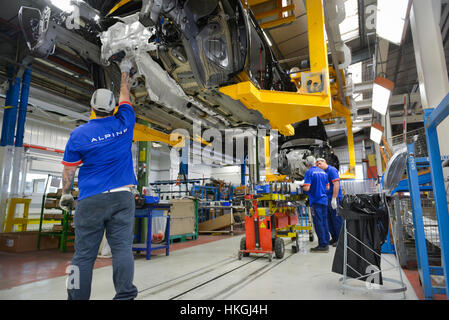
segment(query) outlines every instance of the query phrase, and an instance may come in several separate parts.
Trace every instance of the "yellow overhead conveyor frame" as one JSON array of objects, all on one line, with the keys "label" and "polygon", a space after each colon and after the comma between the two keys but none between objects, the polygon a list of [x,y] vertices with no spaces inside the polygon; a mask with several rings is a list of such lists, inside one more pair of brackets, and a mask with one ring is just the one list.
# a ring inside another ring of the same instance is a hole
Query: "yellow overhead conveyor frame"
[{"label": "yellow overhead conveyor frame", "polygon": [[323,92],[317,93],[313,93],[283,92],[259,89],[249,81],[242,82],[234,85],[222,87],[218,90],[236,100],[240,100],[247,108],[257,110],[270,122],[272,128],[278,130],[282,134],[288,136],[294,135],[294,129],[291,124],[294,123],[332,112],[332,103],[328,67],[327,45],[325,39],[324,16],[324,12],[322,0],[306,0],[308,23],[309,54],[310,58],[311,73],[319,73],[323,74],[323,82],[324,88]]},{"label": "yellow overhead conveyor frame", "polygon": [[[324,10],[322,0],[306,0],[310,64],[310,73],[323,73],[324,92],[319,93],[279,92],[268,90],[260,90],[251,83],[248,76],[241,78],[241,82],[237,84],[220,88],[221,92],[236,100],[240,100],[247,108],[257,110],[269,121],[273,129],[278,129],[281,134],[289,136],[294,135],[294,129],[291,124],[318,116],[331,118],[344,117],[346,121],[349,155],[349,170],[340,178],[345,179],[355,179],[355,158],[351,116],[349,110],[337,98],[335,84],[330,87],[329,74],[336,71],[329,67],[324,23]],[[136,123],[134,134],[134,141],[157,141],[165,143],[171,146],[181,146],[185,143],[183,135],[174,141],[169,135],[140,124]],[[275,175],[268,171],[267,177],[272,181],[278,181],[286,178],[283,176]],[[130,0],[122,0],[107,14],[109,15],[124,5],[130,2]],[[252,6],[265,2],[269,0],[247,0],[247,5]],[[293,5],[284,8],[280,7],[276,9],[276,13],[294,9]],[[208,144],[207,142],[194,139],[193,140],[199,141],[203,144]],[[269,157],[265,167],[269,169]],[[274,12],[267,12],[262,14],[270,14]],[[276,23],[279,19],[269,23]]]},{"label": "yellow overhead conveyor frame", "polygon": [[[338,94],[339,90],[338,86],[337,81],[333,81],[335,82],[331,85],[332,97],[333,95],[332,101],[333,109],[331,113],[322,117],[325,118],[334,118],[341,117],[345,119],[346,127],[347,138],[349,158],[349,168],[344,174],[340,175],[340,179],[355,179],[355,168],[356,164],[354,146],[354,142],[352,126],[353,126],[350,108],[345,107],[342,103]],[[329,72],[332,78],[336,78],[336,71],[333,67],[329,67]],[[345,77],[343,70],[338,70],[341,74],[343,84],[347,83]],[[351,103],[347,97],[346,100],[346,104],[348,105]]]}]

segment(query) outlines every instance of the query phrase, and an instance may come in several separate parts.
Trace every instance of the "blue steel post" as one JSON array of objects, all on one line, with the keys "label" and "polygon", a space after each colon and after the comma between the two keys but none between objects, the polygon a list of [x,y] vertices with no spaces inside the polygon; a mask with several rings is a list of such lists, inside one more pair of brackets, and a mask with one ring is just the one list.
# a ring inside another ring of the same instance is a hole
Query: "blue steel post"
[{"label": "blue steel post", "polygon": [[20,100],[20,104],[18,114],[17,125],[16,136],[15,147],[22,147],[23,145],[26,116],[28,103],[29,93],[31,78],[31,69],[26,69],[23,76],[22,82],[22,86]]},{"label": "blue steel post", "polygon": [[432,299],[433,297],[431,282],[430,273],[424,228],[422,211],[420,193],[417,171],[414,155],[414,143],[408,145],[407,171],[410,196],[412,208],[412,215],[414,227],[415,245],[417,253],[417,261],[418,269],[422,282],[425,299]]},{"label": "blue steel post", "polygon": [[13,75],[14,69],[10,67],[9,74],[9,88],[6,97],[4,114],[3,119],[2,133],[0,143],[1,146],[14,145],[14,131],[16,126],[17,108],[19,98],[20,90],[20,78],[16,77],[14,83],[13,80],[14,76]]},{"label": "blue steel post", "polygon": [[[186,180],[188,180],[188,172],[189,154],[189,143],[187,139],[186,138],[185,146],[182,148],[181,153],[181,159],[179,167],[179,173],[180,179],[184,179],[184,175]],[[186,190],[188,190],[188,184],[186,181],[185,186]],[[180,190],[182,190],[182,181],[180,185]]]},{"label": "blue steel post", "polygon": [[[10,66],[8,73],[8,85],[9,83],[8,89],[6,93],[5,103],[5,107],[9,106],[12,99],[13,91],[13,85],[14,67]],[[1,140],[0,145],[2,146],[6,146],[6,136],[8,119],[5,115],[7,114],[7,108],[5,108],[4,112],[2,129],[1,136]]]},{"label": "blue steel post", "polygon": [[[435,202],[440,242],[442,267],[444,271],[446,295],[449,298],[449,217],[446,192],[441,161],[441,156],[437,132],[437,125],[446,118],[448,114],[447,109],[449,108],[448,95],[446,97],[433,113],[433,109],[424,109],[424,124],[428,150],[432,182],[434,189]],[[432,119],[438,119],[435,121]]]},{"label": "blue steel post", "polygon": [[246,185],[246,173],[247,157],[249,156],[245,155],[244,158],[243,164],[241,164],[241,185],[244,186]]}]

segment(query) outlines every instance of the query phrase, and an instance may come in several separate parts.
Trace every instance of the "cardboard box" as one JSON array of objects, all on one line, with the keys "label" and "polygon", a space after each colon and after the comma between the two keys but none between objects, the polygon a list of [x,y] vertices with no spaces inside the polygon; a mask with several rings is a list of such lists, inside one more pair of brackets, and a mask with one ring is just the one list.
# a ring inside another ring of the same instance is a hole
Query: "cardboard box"
[{"label": "cardboard box", "polygon": [[194,200],[188,199],[174,199],[169,202],[172,204],[170,211],[170,215],[172,219],[177,218],[181,218],[188,217],[192,218],[195,217],[195,204]]},{"label": "cardboard box", "polygon": [[[52,235],[53,236],[49,236],[45,235],[46,236],[41,236],[40,241],[40,250],[51,249],[55,249],[59,247],[59,241],[60,237]],[[36,244],[36,250],[37,248],[37,242]]]},{"label": "cardboard box", "polygon": [[44,214],[43,218],[45,219],[43,220],[62,220],[63,218],[63,214]]},{"label": "cardboard box", "polygon": [[[38,231],[29,231],[27,232],[22,232],[0,233],[0,251],[16,253],[25,252],[37,251],[38,235]],[[40,245],[40,249],[55,249],[59,247],[59,236],[41,236]]]},{"label": "cardboard box", "polygon": [[[230,213],[229,213],[201,223],[199,223],[199,231],[212,231],[222,229],[230,226],[231,224],[231,220]],[[232,222],[235,222],[235,218],[234,221]]]},{"label": "cardboard box", "polygon": [[178,235],[189,234],[195,233],[195,220],[193,217],[175,218],[171,217],[170,220],[170,236]]},{"label": "cardboard box", "polygon": [[17,253],[22,252],[26,252],[38,250],[37,249],[38,232],[33,231],[31,232],[20,232],[0,233],[0,251]]},{"label": "cardboard box", "polygon": [[174,199],[169,202],[172,204],[170,211],[170,236],[188,234],[196,233],[195,232],[196,215],[195,208],[195,204],[194,200],[190,199]]},{"label": "cardboard box", "polygon": [[59,200],[47,199],[46,199],[44,208],[47,209],[58,208],[59,206]]}]

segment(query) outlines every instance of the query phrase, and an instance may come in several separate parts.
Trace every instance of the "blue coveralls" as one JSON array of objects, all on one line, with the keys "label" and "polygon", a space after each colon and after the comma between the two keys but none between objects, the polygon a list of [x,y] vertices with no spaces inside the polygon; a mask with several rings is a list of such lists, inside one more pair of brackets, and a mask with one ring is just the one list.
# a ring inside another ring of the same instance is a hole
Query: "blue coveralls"
[{"label": "blue coveralls", "polygon": [[[325,172],[327,173],[330,186],[329,190],[327,191],[328,199],[328,210],[327,208],[328,216],[328,222],[329,230],[331,238],[333,242],[339,241],[338,240],[342,225],[342,219],[337,213],[337,209],[332,209],[331,203],[332,199],[333,191],[333,186],[335,182],[340,181],[338,170],[334,167],[329,165]],[[339,205],[342,199],[342,195],[341,184],[340,184],[338,193],[337,198],[337,204]]]},{"label": "blue coveralls", "polygon": [[328,176],[323,170],[315,166],[311,166],[306,172],[304,180],[304,186],[311,186],[308,192],[309,198],[309,203],[312,209],[312,217],[318,239],[318,245],[321,247],[325,247],[329,245],[329,234],[327,214],[328,200],[326,190],[326,185],[328,185]]}]

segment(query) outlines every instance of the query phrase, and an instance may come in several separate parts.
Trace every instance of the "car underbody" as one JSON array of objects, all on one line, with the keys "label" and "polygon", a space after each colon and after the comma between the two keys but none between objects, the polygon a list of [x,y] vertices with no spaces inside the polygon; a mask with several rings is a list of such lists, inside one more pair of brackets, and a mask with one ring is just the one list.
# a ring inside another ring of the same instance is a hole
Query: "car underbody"
[{"label": "car underbody", "polygon": [[[241,102],[233,99],[219,91],[220,87],[250,80],[258,89],[296,92],[297,88],[286,71],[281,68],[250,9],[244,7],[240,0],[212,0],[204,1],[182,0],[154,0],[132,1],[110,13],[118,1],[106,1],[88,0],[78,10],[84,23],[73,28],[68,28],[72,22],[70,15],[52,13],[48,7],[42,8],[37,17],[35,8],[22,8],[20,16],[23,32],[34,55],[46,58],[54,53],[57,44],[63,44],[74,50],[89,64],[95,88],[106,87],[118,94],[120,77],[120,71],[114,60],[118,54],[125,54],[132,62],[137,72],[133,77],[132,94],[137,117],[155,120],[155,127],[167,132],[181,128],[191,131],[194,124],[203,128],[230,129],[270,129],[270,123],[256,110],[249,109]],[[279,172],[290,176],[294,179],[301,179],[305,173],[304,159],[310,154],[327,158],[328,162],[338,168],[338,161],[329,146],[323,124],[319,121],[315,126],[309,126],[308,120],[294,125],[300,129],[294,137],[279,137],[280,152],[275,160],[279,165]],[[167,122],[169,117],[177,119]]]}]

